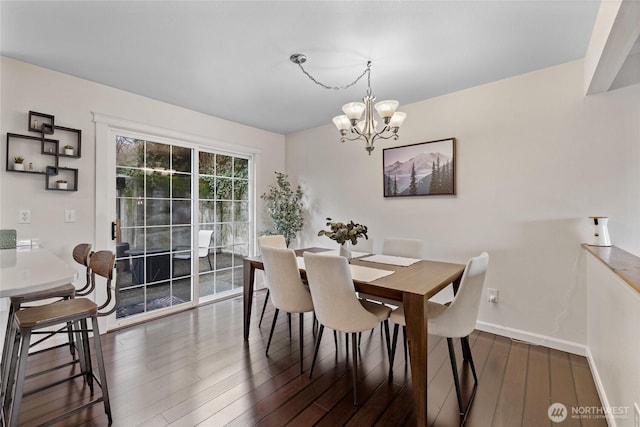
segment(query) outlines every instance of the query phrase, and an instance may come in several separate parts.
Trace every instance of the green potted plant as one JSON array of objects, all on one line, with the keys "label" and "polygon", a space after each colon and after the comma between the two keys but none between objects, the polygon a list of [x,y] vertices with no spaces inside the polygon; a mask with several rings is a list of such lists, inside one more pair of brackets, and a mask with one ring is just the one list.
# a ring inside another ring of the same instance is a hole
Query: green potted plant
[{"label": "green potted plant", "polygon": [[293,190],[286,174],[279,172],[275,172],[276,178],[276,185],[270,185],[268,191],[260,197],[266,201],[267,211],[273,222],[274,226],[274,231],[269,230],[264,234],[280,234],[284,236],[287,246],[296,237],[296,233],[302,229],[303,225],[303,213],[302,192],[300,186]]},{"label": "green potted plant", "polygon": [[71,156],[74,155],[74,147],[71,145],[66,145],[62,148],[64,149],[64,154],[67,155]]},{"label": "green potted plant", "polygon": [[64,179],[60,179],[56,181],[57,187],[59,189],[67,189],[68,185],[67,181]]},{"label": "green potted plant", "polygon": [[346,223],[340,222],[334,222],[331,218],[327,218],[327,222],[326,224],[329,228],[329,230],[321,230],[318,232],[318,236],[326,236],[340,244],[340,255],[344,256],[348,259],[351,259],[351,244],[355,245],[358,239],[363,237],[368,240],[368,230],[367,226],[355,223],[352,220]]},{"label": "green potted plant", "polygon": [[13,169],[16,170],[23,171],[24,169],[24,157],[20,155],[18,155],[13,158],[14,165]]}]

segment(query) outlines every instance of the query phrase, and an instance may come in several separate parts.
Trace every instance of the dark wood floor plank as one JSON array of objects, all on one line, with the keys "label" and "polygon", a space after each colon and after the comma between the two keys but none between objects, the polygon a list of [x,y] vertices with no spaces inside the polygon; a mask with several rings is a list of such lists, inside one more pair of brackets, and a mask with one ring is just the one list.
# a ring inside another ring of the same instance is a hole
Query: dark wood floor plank
[{"label": "dark wood floor plank", "polygon": [[551,426],[551,421],[548,416],[548,409],[551,403],[550,390],[549,367],[549,353],[547,347],[535,346],[530,346],[529,351],[529,360],[527,368],[527,379],[525,393],[525,402],[523,416],[523,427],[528,427]]},{"label": "dark wood floor plank", "polygon": [[502,387],[504,375],[511,345],[510,339],[485,333],[481,333],[476,341],[474,349],[481,347],[489,347],[489,351],[486,362],[479,373],[479,382],[478,389],[475,400],[467,419],[467,425],[482,426],[492,426],[496,408]]},{"label": "dark wood floor plank", "polygon": [[502,388],[500,392],[493,423],[496,426],[512,426],[515,419],[520,424],[522,419],[528,358],[528,345],[518,342],[512,342],[504,375]]},{"label": "dark wood floor plank", "polygon": [[572,408],[578,406],[573,376],[570,363],[569,354],[553,349],[549,349],[549,366],[551,403],[562,403],[567,409],[568,415],[562,423],[563,426],[580,426],[582,421],[578,418],[573,418],[571,415]]},{"label": "dark wood floor plank", "polygon": [[[595,413],[586,413],[588,407],[590,412],[596,412],[592,409],[598,408],[602,408],[593,377],[590,370],[586,357],[569,354],[570,363],[573,375],[575,390],[579,407],[585,408],[582,414],[576,414],[581,416],[581,423],[583,427],[603,427],[607,425],[606,419],[603,414]],[[633,413],[629,413],[628,417],[633,417]]]},{"label": "dark wood floor plank", "polygon": [[[242,427],[250,425],[279,426],[338,425],[416,426],[410,370],[405,363],[401,340],[396,351],[393,382],[388,383],[388,360],[379,329],[364,333],[359,350],[362,356],[358,388],[361,404],[355,408],[352,403],[352,377],[342,334],[337,351],[330,331],[325,332],[313,378],[307,378],[312,357],[313,341],[311,314],[306,315],[304,327],[305,374],[299,375],[298,320],[294,315],[290,340],[286,315],[279,318],[268,358],[264,355],[274,308],[268,304],[262,329],[257,328],[258,314],[252,319],[250,340],[243,342],[242,299],[235,298],[126,328],[101,336],[115,426],[217,426]],[[478,391],[466,425],[470,427],[529,425],[549,425],[544,402],[561,401],[571,410],[571,406],[601,406],[586,359],[554,350],[512,342],[506,338],[475,331],[470,340],[479,380]],[[429,337],[428,383],[429,387],[429,423],[437,427],[458,425],[457,407],[446,341],[438,337]],[[47,392],[25,397],[21,417],[24,426],[36,426],[51,416],[88,399],[84,382],[77,380],[54,387]],[[58,423],[55,427],[103,427],[108,423],[101,404]],[[67,348],[30,357],[28,369],[32,372],[69,358]],[[468,367],[463,364],[457,339],[455,348],[467,395],[471,385]],[[69,369],[27,381],[28,388],[52,379],[66,377]],[[566,420],[566,425],[604,426],[604,419],[582,419]],[[259,314],[265,294],[257,291],[254,312]]]}]

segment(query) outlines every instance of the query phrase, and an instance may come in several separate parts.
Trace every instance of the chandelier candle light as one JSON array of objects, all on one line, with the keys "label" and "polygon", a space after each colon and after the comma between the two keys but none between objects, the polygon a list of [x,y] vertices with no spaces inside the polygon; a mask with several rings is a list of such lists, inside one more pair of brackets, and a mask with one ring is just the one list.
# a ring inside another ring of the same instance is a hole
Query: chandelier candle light
[{"label": "chandelier candle light", "polygon": [[[353,102],[345,104],[342,109],[345,114],[333,118],[333,122],[340,132],[342,142],[348,141],[362,140],[366,143],[365,148],[370,155],[374,148],[373,144],[376,139],[398,139],[398,130],[406,117],[405,113],[396,111],[400,103],[395,100],[388,100],[379,102],[374,105],[375,98],[372,94],[370,81],[371,67],[371,60],[367,64],[367,68],[350,84],[338,87],[328,86],[316,80],[301,66],[307,59],[306,55],[298,53],[290,56],[290,60],[299,66],[303,73],[315,83],[327,89],[337,90],[346,89],[354,85],[367,74],[367,92],[362,102]],[[377,122],[374,118],[374,107],[384,124],[381,130],[377,131]],[[361,119],[364,112],[364,120]]]}]

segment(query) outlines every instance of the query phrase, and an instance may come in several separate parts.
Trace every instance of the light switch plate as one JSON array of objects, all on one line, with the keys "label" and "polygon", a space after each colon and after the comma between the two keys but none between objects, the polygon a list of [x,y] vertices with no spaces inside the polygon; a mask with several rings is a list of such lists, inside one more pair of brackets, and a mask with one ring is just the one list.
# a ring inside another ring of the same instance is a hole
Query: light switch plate
[{"label": "light switch plate", "polygon": [[72,223],[76,221],[76,219],[75,210],[65,210],[64,218],[64,222],[67,223]]}]

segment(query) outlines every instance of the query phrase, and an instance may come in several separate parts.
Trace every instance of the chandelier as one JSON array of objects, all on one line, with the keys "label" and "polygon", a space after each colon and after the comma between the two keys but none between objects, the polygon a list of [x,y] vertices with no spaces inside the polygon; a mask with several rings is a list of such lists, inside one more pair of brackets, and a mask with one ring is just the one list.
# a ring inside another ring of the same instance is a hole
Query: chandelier
[{"label": "chandelier", "polygon": [[[356,84],[362,77],[367,76],[367,92],[362,102],[352,102],[345,104],[342,108],[344,115],[340,115],[333,118],[333,122],[341,134],[340,142],[360,140],[365,142],[365,148],[370,155],[374,147],[373,143],[377,139],[398,139],[398,130],[406,117],[405,113],[396,111],[400,102],[393,100],[386,100],[373,104],[376,98],[372,95],[370,78],[371,72],[371,61],[368,61],[366,69],[352,82],[344,86],[328,86],[318,81],[305,70],[302,65],[307,59],[306,55],[298,53],[290,56],[291,62],[297,64],[305,75],[315,83],[327,89],[335,90],[346,89]],[[374,108],[384,124],[378,131],[378,122],[374,118]],[[364,120],[362,118],[364,112]]]}]

